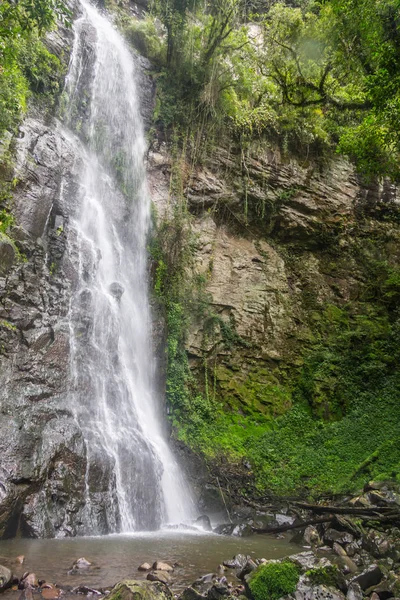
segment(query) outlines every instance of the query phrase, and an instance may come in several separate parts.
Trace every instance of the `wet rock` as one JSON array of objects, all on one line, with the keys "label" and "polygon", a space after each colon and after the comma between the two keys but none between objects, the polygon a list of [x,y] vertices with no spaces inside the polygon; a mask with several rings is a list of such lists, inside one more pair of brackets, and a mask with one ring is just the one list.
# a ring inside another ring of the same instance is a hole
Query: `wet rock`
[{"label": "wet rock", "polygon": [[382,558],[389,555],[392,550],[392,545],[386,535],[373,529],[368,531],[367,535],[363,537],[362,547],[370,553],[376,558]]},{"label": "wet rock", "polygon": [[108,600],[173,600],[173,596],[170,590],[164,583],[158,582],[127,580],[123,580],[114,586],[107,597]]},{"label": "wet rock", "polygon": [[138,568],[139,571],[147,571],[151,570],[152,567],[151,566],[149,563],[145,562],[146,563],[142,563]]},{"label": "wet rock", "polygon": [[346,531],[340,531],[330,528],[324,533],[324,542],[331,545],[335,542],[342,545],[350,543],[354,541],[354,536],[350,533]]},{"label": "wet rock", "polygon": [[[61,593],[61,589],[60,589],[52,585],[41,586],[41,593],[42,597],[46,600],[55,600],[60,597]],[[83,593],[81,592],[75,591],[73,592],[76,593]]]},{"label": "wet rock", "polygon": [[157,561],[153,563],[152,568],[153,570],[158,571],[172,572],[174,569],[172,566],[165,562],[159,561]]},{"label": "wet rock", "polygon": [[0,592],[3,591],[12,585],[13,579],[13,575],[11,571],[11,570],[4,566],[0,565]]},{"label": "wet rock", "polygon": [[351,542],[351,543],[346,545],[346,552],[348,556],[353,557],[357,554],[359,550],[359,546],[358,542],[354,541],[356,542]]},{"label": "wet rock", "polygon": [[244,580],[245,576],[249,574],[258,567],[257,566],[257,565],[249,556],[243,568],[239,569],[236,571],[236,575],[239,579]]},{"label": "wet rock", "polygon": [[118,301],[120,300],[124,292],[124,287],[118,282],[114,282],[110,284],[109,289],[111,295],[115,297]]},{"label": "wet rock", "polygon": [[237,537],[248,537],[252,535],[254,533],[250,524],[244,523],[240,524],[237,524],[233,529],[231,535]]},{"label": "wet rock", "polygon": [[343,574],[347,575],[356,573],[358,570],[357,564],[350,558],[351,557],[340,555],[337,560],[337,564]]},{"label": "wet rock", "polygon": [[68,572],[69,575],[73,575],[79,573],[90,570],[90,568],[94,565],[84,557],[81,557],[75,561]]},{"label": "wet rock", "polygon": [[373,592],[370,597],[370,600],[380,600],[380,599],[379,595],[375,592]]},{"label": "wet rock", "polygon": [[361,587],[358,582],[354,582],[349,585],[349,586],[346,597],[346,600],[362,600],[363,596],[363,593]]},{"label": "wet rock", "polygon": [[316,528],[312,526],[308,526],[305,530],[303,535],[305,543],[312,546],[317,546],[321,545],[321,540],[318,532]]},{"label": "wet rock", "polygon": [[35,573],[25,573],[22,578],[19,584],[19,588],[22,589],[29,587],[38,587],[39,583],[38,584],[38,579]]},{"label": "wet rock", "polygon": [[213,574],[209,574],[209,576],[205,576],[195,581],[192,585],[188,587],[184,590],[178,600],[203,600],[208,597],[208,591],[212,588],[214,584],[213,582],[214,578]]},{"label": "wet rock", "polygon": [[210,518],[206,515],[201,515],[196,519],[195,524],[201,527],[206,531],[212,531],[212,528]]},{"label": "wet rock", "polygon": [[387,600],[392,597],[400,595],[400,575],[396,574],[394,571],[390,571],[387,575],[378,585],[374,587],[374,592],[379,596],[380,600]]},{"label": "wet rock", "polygon": [[216,582],[209,590],[207,596],[208,600],[220,600],[220,598],[230,595],[230,591],[229,589],[225,577],[221,580]]},{"label": "wet rock", "polygon": [[375,564],[371,564],[365,571],[353,578],[350,583],[358,583],[363,590],[365,590],[380,583],[382,579],[383,575],[381,570],[379,566]]},{"label": "wet rock", "polygon": [[[83,585],[81,585],[72,589],[72,593],[84,595],[90,595],[99,596],[103,595],[103,592],[99,590]],[[42,594],[43,596],[43,591]]]},{"label": "wet rock", "polygon": [[5,276],[9,272],[13,265],[15,260],[15,249],[11,241],[5,235],[0,233],[0,277]]},{"label": "wet rock", "polygon": [[339,556],[347,556],[347,552],[346,551],[339,543],[335,542],[333,544],[333,551]]},{"label": "wet rock", "polygon": [[233,557],[233,558],[229,560],[223,561],[223,565],[231,569],[243,569],[247,563],[250,558],[250,557],[247,556],[243,554],[238,554]]},{"label": "wet rock", "polygon": [[297,600],[345,600],[344,594],[336,588],[324,585],[311,585],[305,576],[300,578],[293,596]]},{"label": "wet rock", "polygon": [[22,565],[24,563],[25,557],[24,555],[20,555],[15,558],[15,563]]},{"label": "wet rock", "polygon": [[147,574],[147,580],[152,581],[157,581],[162,583],[167,584],[171,583],[172,579],[168,572],[159,570],[160,571],[153,571]]},{"label": "wet rock", "polygon": [[313,551],[309,551],[291,555],[287,558],[292,562],[295,563],[303,572],[307,570],[313,569],[319,567],[332,566],[331,562],[325,558],[319,559]]},{"label": "wet rock", "polygon": [[333,529],[350,533],[352,535],[356,538],[362,537],[362,531],[355,521],[351,518],[340,515],[335,515],[335,516],[332,522],[333,524]]},{"label": "wet rock", "polygon": [[233,532],[236,526],[235,524],[229,523],[227,524],[221,524],[214,528],[214,533],[221,535],[232,535]]}]

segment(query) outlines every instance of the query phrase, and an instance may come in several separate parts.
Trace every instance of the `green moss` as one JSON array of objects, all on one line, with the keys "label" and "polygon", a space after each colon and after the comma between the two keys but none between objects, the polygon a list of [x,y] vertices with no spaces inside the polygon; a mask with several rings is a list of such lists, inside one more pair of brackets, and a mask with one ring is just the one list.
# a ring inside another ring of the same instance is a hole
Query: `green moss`
[{"label": "green moss", "polygon": [[339,574],[338,568],[333,565],[322,567],[313,569],[306,571],[305,575],[307,576],[312,584],[315,585],[337,586]]},{"label": "green moss", "polygon": [[254,600],[277,600],[282,597],[292,593],[295,591],[299,578],[299,572],[297,567],[291,562],[285,561],[284,562],[272,563],[260,565],[252,574],[248,583],[250,591]]},{"label": "green moss", "polygon": [[8,330],[9,331],[13,331],[13,332],[17,331],[17,328],[13,324],[6,320],[0,320],[0,327],[2,327]]}]

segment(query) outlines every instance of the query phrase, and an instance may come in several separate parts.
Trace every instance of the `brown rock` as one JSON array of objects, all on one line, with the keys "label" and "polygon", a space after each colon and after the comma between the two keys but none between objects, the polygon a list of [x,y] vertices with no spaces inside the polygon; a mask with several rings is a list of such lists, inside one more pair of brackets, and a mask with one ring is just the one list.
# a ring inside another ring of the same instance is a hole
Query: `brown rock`
[{"label": "brown rock", "polygon": [[139,571],[147,571],[151,570],[152,567],[151,566],[149,563],[145,562],[146,563],[142,563],[138,568]]}]

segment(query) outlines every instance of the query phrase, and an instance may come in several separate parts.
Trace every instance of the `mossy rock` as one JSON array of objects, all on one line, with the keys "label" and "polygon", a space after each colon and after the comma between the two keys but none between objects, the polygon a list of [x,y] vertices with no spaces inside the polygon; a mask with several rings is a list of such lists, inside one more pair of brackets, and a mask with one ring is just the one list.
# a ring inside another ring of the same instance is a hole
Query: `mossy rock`
[{"label": "mossy rock", "polygon": [[248,580],[248,585],[251,595],[254,600],[277,600],[294,592],[298,583],[300,575],[298,567],[291,562],[287,561],[281,562],[272,562],[260,565],[251,575]]},{"label": "mossy rock", "polygon": [[329,565],[324,567],[320,567],[308,570],[305,574],[313,585],[324,585],[334,587],[341,587],[340,585],[342,578],[341,573],[335,565]]},{"label": "mossy rock", "polygon": [[107,600],[173,600],[173,596],[166,584],[159,582],[142,581],[132,580],[123,580],[114,586],[107,598]]}]

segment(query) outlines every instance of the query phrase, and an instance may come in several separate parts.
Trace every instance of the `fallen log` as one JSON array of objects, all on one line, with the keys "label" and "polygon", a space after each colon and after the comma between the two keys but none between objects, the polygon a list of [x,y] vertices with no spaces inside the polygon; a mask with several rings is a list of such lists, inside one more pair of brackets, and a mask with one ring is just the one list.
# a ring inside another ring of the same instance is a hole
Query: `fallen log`
[{"label": "fallen log", "polygon": [[299,523],[287,524],[273,527],[261,528],[251,527],[254,533],[265,534],[271,534],[282,533],[286,531],[297,529],[306,528],[307,526],[312,525],[330,522],[333,518],[332,514],[331,516],[315,518]]},{"label": "fallen log", "polygon": [[391,513],[395,512],[394,507],[351,507],[335,506],[317,505],[298,502],[293,503],[298,507],[318,513],[323,513],[351,515],[373,515]]}]

